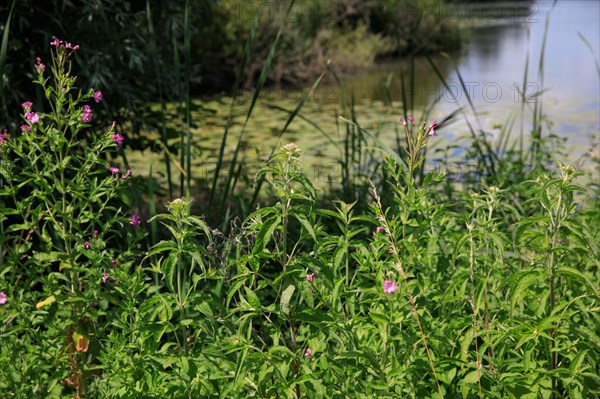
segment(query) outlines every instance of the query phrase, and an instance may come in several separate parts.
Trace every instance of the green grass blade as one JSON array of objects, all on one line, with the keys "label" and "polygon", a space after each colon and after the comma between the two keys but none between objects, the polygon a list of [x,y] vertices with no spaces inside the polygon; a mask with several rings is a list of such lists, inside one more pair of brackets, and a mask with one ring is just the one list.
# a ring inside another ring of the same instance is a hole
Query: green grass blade
[{"label": "green grass blade", "polygon": [[405,79],[404,68],[403,65],[400,69],[401,91],[402,108],[403,112],[403,117],[406,119],[408,116],[408,107],[406,91],[405,87]]},{"label": "green grass blade", "polygon": [[217,188],[217,184],[223,162],[224,153],[228,135],[233,119],[233,110],[247,64],[251,54],[256,32],[262,11],[262,4],[258,8],[246,42],[239,70],[234,86],[233,94],[230,105],[230,109],[219,151],[211,188],[209,203],[209,207],[211,207],[213,203]]},{"label": "green grass blade", "polygon": [[328,70],[331,73],[335,80],[339,90],[340,95],[340,99],[342,107],[342,113],[346,114],[348,107],[347,98],[346,94],[345,87],[342,80],[329,63],[327,64]]},{"label": "green grass blade", "polygon": [[[278,31],[275,39],[271,46],[266,60],[258,80],[256,88],[243,124],[227,175],[222,197],[222,207],[225,203],[230,191],[235,190],[234,170],[236,169],[238,161],[237,160],[241,148],[246,127],[258,98],[266,80],[272,63],[275,57],[276,51],[279,46],[281,35],[283,31],[284,24],[282,23]],[[292,0],[289,5],[284,16],[284,21],[287,21],[289,14],[292,9],[295,0]]]},{"label": "green grass blade", "polygon": [[[467,117],[466,117],[462,111],[462,114],[469,130],[473,143],[474,147],[478,154],[479,160],[484,168],[491,172],[491,167],[488,163],[487,158],[480,144],[480,140],[478,138],[476,133]],[[434,63],[429,55],[426,55],[427,60],[437,76],[440,80],[444,86],[447,91],[453,96],[453,99],[457,100],[442,74]]]},{"label": "green grass blade", "polygon": [[[6,63],[8,46],[8,42],[10,31],[10,27],[12,16],[13,11],[16,1],[13,1],[5,24],[4,31],[2,35],[2,41],[0,49],[0,77],[4,76],[4,71]],[[8,107],[4,89],[3,85],[2,83],[0,89],[2,104],[2,111],[4,116],[4,120],[8,121],[9,119],[7,107]]]},{"label": "green grass blade", "polygon": [[184,44],[185,66],[185,82],[186,124],[185,132],[186,136],[185,155],[185,166],[187,171],[186,182],[186,189],[185,194],[188,204],[190,203],[191,191],[192,167],[191,169],[191,102],[190,91],[191,69],[191,55],[190,32],[190,20],[189,16],[190,8],[189,0],[186,0],[184,15]]},{"label": "green grass blade", "polygon": [[390,72],[387,77],[386,80],[384,87],[384,91],[387,104],[391,108],[393,103],[391,92],[391,85],[393,78],[393,73]]},{"label": "green grass blade", "polygon": [[598,61],[595,57],[594,49],[593,48],[587,39],[579,32],[578,31],[578,35],[580,39],[584,42],[594,57],[594,60],[596,68],[599,77],[600,79],[600,65]]},{"label": "green grass blade", "polygon": [[404,160],[388,145],[384,142],[376,135],[365,129],[361,127],[353,121],[340,116],[339,119],[346,123],[355,127],[360,130],[376,142],[380,147],[384,151],[394,158],[398,163],[402,164],[406,167],[409,167]]},{"label": "green grass blade", "polygon": [[[157,42],[156,34],[153,23],[151,2],[148,0],[146,2],[146,14],[148,29],[148,33],[150,38],[149,42],[151,51],[151,58],[155,73],[162,116],[166,115],[166,105],[164,99],[162,73],[160,69],[160,61],[158,57]],[[169,197],[173,197],[173,185],[171,173],[171,167],[169,155],[165,151],[164,158],[169,193]],[[167,148],[168,144],[168,139],[167,128],[164,123],[164,121],[161,121],[160,126],[161,135],[160,140],[163,148]]]},{"label": "green grass blade", "polygon": [[467,87],[455,61],[452,61],[452,64],[455,71],[459,79],[460,84],[462,89],[466,96],[468,103],[477,122],[480,130],[483,130],[482,127],[478,113],[476,109],[469,93],[469,91]]},{"label": "green grass blade", "polygon": [[[315,122],[307,118],[300,114],[294,116],[300,119],[309,124],[319,131],[327,140],[335,146],[338,147],[339,143],[333,139],[329,133],[328,133]],[[267,107],[273,109],[285,112],[291,114],[294,112],[286,109],[280,106],[273,104],[268,104]]]},{"label": "green grass blade", "polygon": [[[410,65],[410,94],[411,92],[410,101],[410,110],[411,114],[414,114],[415,109],[414,105],[415,97],[416,97],[415,92],[415,62],[413,54],[411,53],[409,57]],[[419,24],[420,22],[420,17],[419,19]]]},{"label": "green grass blade", "polygon": [[[541,126],[543,111],[542,100],[540,97],[534,106],[533,121],[531,152],[531,160],[534,161],[537,157],[540,144],[541,134]],[[548,13],[546,18],[539,62],[538,69],[538,78],[540,82],[540,89],[542,89],[544,85],[543,83],[544,79],[544,67],[545,55],[550,19],[550,14],[556,4],[556,1],[554,1]],[[526,92],[525,88],[522,89]]]},{"label": "green grass blade", "polygon": [[[523,89],[521,95],[521,120],[520,127],[519,150],[521,160],[523,160],[524,122],[524,110],[526,98],[525,99],[526,93],[525,95],[527,85],[529,62],[530,52],[530,48],[528,44],[526,56],[524,75],[522,86]],[[530,31],[531,30],[527,29],[527,42],[530,43]]]},{"label": "green grass blade", "polygon": [[156,219],[153,218],[156,214],[156,201],[154,189],[153,170],[153,164],[151,163],[149,168],[148,187],[148,197],[149,215],[151,220],[150,224],[151,232],[152,245],[155,245],[158,241],[158,227]]}]

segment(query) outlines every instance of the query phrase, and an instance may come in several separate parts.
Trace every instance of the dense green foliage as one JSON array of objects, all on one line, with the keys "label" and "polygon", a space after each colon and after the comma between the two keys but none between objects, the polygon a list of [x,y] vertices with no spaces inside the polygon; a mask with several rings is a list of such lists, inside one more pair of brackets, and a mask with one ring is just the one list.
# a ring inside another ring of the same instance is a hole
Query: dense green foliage
[{"label": "dense green foliage", "polygon": [[[548,163],[550,143],[539,138],[529,153],[537,166],[518,173],[505,165],[522,165],[527,152],[495,152],[485,136],[475,137],[471,157],[479,162],[477,172],[461,180],[423,168],[428,143],[435,138],[437,124],[400,120],[398,130],[405,137],[397,151],[387,148],[387,161],[362,174],[354,174],[357,162],[348,156],[346,191],[363,193],[362,201],[322,203],[310,179],[301,172],[302,150],[289,143],[271,157],[257,175],[272,202],[253,209],[248,218],[232,220],[226,231],[211,228],[201,216],[192,215],[188,199],[171,200],[167,212],[143,223],[129,209],[130,172],[111,168],[105,155],[119,149],[122,139],[114,125],[103,129],[92,108],[104,103],[97,91],[79,91],[68,60],[76,46],[55,41],[51,66],[36,64],[37,78],[49,112],[38,111],[38,102],[22,104],[21,129],[4,132],[0,141],[0,396],[28,398],[302,397],[513,398],[588,398],[600,396],[599,267],[600,186],[586,183],[575,166]],[[145,226],[159,222],[164,238],[144,250]],[[364,143],[379,144],[368,131],[347,119],[348,132]]]}]

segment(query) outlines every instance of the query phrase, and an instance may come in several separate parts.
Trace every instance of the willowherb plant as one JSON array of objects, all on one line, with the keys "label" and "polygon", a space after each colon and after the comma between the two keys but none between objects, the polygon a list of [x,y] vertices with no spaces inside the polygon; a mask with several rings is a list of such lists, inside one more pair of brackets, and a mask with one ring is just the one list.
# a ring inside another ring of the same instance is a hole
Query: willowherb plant
[{"label": "willowherb plant", "polygon": [[142,233],[136,230],[141,222],[137,213],[128,214],[118,196],[127,188],[132,172],[110,164],[106,158],[123,144],[124,137],[116,132],[116,122],[106,130],[98,132],[93,129],[93,104],[103,101],[102,91],[82,92],[77,90],[76,77],[71,74],[71,59],[80,47],[55,38],[51,41],[52,59],[49,69],[40,58],[36,59],[37,84],[41,86],[50,111],[45,113],[38,112],[32,101],[22,103],[22,123],[19,132],[4,132],[0,141],[2,166],[0,170],[0,271],[0,288],[8,298],[0,330],[3,335],[20,335],[22,343],[15,347],[15,341],[3,341],[2,362],[6,365],[0,373],[0,391],[20,396],[39,397],[61,396],[71,391],[78,397],[84,395],[87,383],[94,373],[91,369],[100,348],[104,317],[109,314],[112,288],[120,282],[113,277],[132,260],[136,253],[136,242]]},{"label": "willowherb plant", "polygon": [[599,397],[599,288],[598,203],[579,207],[576,194],[586,188],[576,183],[577,173],[568,166],[523,174],[487,187],[480,175],[474,186],[456,184],[463,201],[442,200],[436,185],[444,175],[424,172],[424,149],[438,126],[404,121],[407,147],[385,162],[370,213],[363,212],[360,201],[318,207],[317,191],[301,170],[301,150],[289,144],[273,155],[258,177],[269,183],[273,200],[224,233],[209,228],[202,218],[191,214],[189,200],[177,199],[167,205],[168,212],[152,219],[168,233],[146,253],[140,267],[130,267],[138,254],[135,246],[143,231],[143,221],[118,199],[130,182],[132,173],[106,161],[125,141],[114,125],[101,131],[94,130],[94,106],[103,100],[101,91],[78,92],[69,61],[79,47],[54,39],[51,68],[37,58],[35,68],[51,112],[41,113],[38,103],[23,102],[21,130],[0,135],[0,396],[24,398],[103,397],[276,397],[299,398],[361,397],[444,398]]}]

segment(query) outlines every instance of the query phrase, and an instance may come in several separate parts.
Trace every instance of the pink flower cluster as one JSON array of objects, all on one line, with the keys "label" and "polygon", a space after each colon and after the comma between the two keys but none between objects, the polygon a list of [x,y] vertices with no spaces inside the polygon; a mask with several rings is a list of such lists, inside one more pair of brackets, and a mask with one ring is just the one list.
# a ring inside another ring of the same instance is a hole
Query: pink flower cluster
[{"label": "pink flower cluster", "polygon": [[54,36],[53,35],[53,40],[54,41],[50,42],[51,46],[55,46],[58,49],[69,49],[73,51],[77,51],[80,47],[79,45],[72,45],[71,43],[61,40],[60,40]]},{"label": "pink flower cluster", "polygon": [[114,133],[112,137],[112,140],[119,146],[117,147],[122,147],[123,145],[124,138],[121,134],[117,133]]},{"label": "pink flower cluster", "polygon": [[0,305],[2,305],[6,303],[7,301],[7,297],[5,293],[4,292],[0,292]]},{"label": "pink flower cluster", "polygon": [[[113,283],[115,285],[119,283],[107,273],[107,269],[106,268],[102,268],[102,275],[101,279],[104,284],[108,281]],[[92,246],[92,244],[88,241],[87,240],[84,244],[84,249],[89,250]],[[112,266],[116,266],[117,265],[117,261],[114,257],[110,262]],[[96,228],[93,232],[93,234],[95,238],[99,236],[99,232]]]},{"label": "pink flower cluster", "polygon": [[41,62],[41,58],[40,57],[36,57],[36,69],[40,74],[44,72],[45,68],[45,65]]},{"label": "pink flower cluster", "polygon": [[81,116],[81,120],[85,123],[90,123],[92,120],[93,115],[92,114],[91,109],[89,105],[85,105],[81,108],[83,112]]},{"label": "pink flower cluster", "polygon": [[436,120],[433,120],[429,126],[427,130],[428,134],[431,135],[436,136],[438,135],[436,131],[434,130],[437,126],[438,125]]},{"label": "pink flower cluster", "polygon": [[[127,169],[125,173],[121,178],[123,180],[125,180],[129,178],[133,173],[134,172],[130,169]],[[116,167],[109,167],[109,169],[108,169],[112,174],[116,174],[120,172],[120,169]]]},{"label": "pink flower cluster", "polygon": [[[438,135],[435,129],[438,125],[437,121],[433,120],[427,128],[424,122],[423,126],[427,134],[436,136]],[[402,117],[400,117],[400,121],[402,125],[406,127],[408,125],[407,124],[406,120]],[[408,116],[408,119],[410,123],[414,126],[415,125],[413,116]]]},{"label": "pink flower cluster", "polygon": [[[407,123],[403,117],[400,117],[400,121],[403,126],[407,126]],[[408,116],[408,119],[410,123],[414,126],[414,117],[412,116]]]},{"label": "pink flower cluster", "polygon": [[33,103],[28,101],[27,101],[21,104],[21,105],[25,112],[24,116],[26,120],[29,124],[27,124],[21,125],[21,130],[24,131],[31,131],[31,124],[35,124],[35,123],[39,122],[40,118],[38,114],[32,111],[31,107],[32,109]]},{"label": "pink flower cluster", "polygon": [[[81,107],[82,112],[81,117],[82,122],[86,123],[90,123],[91,122],[93,118],[93,114],[89,105],[85,105]],[[92,95],[96,103],[102,102],[103,96],[101,91],[96,91],[92,93]]]}]

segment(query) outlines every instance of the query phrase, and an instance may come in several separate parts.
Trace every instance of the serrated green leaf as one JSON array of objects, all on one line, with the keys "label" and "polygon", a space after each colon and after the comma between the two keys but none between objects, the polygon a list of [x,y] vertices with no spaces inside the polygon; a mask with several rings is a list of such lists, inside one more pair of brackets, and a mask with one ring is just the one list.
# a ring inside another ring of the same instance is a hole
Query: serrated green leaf
[{"label": "serrated green leaf", "polygon": [[205,301],[194,307],[194,309],[200,312],[205,316],[211,318],[213,317],[213,312],[211,306]]},{"label": "serrated green leaf", "polygon": [[255,245],[252,252],[256,254],[262,252],[267,244],[270,240],[276,228],[280,225],[281,221],[281,216],[275,216],[277,217],[267,219],[261,226],[256,238]]},{"label": "serrated green leaf", "polygon": [[286,315],[289,315],[291,309],[290,308],[290,302],[294,292],[296,288],[295,285],[291,284],[282,292],[280,303],[280,308],[282,313]]},{"label": "serrated green leaf", "polygon": [[246,295],[248,302],[252,308],[256,310],[260,310],[261,308],[260,300],[259,299],[255,292],[251,289],[249,287],[245,286]]},{"label": "serrated green leaf", "polygon": [[385,315],[380,313],[372,312],[368,315],[376,322],[382,322],[380,323],[388,324],[389,322],[389,318]]},{"label": "serrated green leaf", "polygon": [[567,276],[582,284],[586,286],[593,292],[597,294],[598,292],[598,288],[594,286],[594,285],[583,273],[576,269],[572,267],[566,266],[559,266],[556,270],[556,275]]},{"label": "serrated green leaf", "polygon": [[526,291],[541,275],[536,271],[530,271],[532,272],[527,272],[523,274],[520,278],[513,291],[511,298],[511,307],[514,308],[517,302],[522,300],[525,295]]},{"label": "serrated green leaf", "polygon": [[281,353],[290,357],[293,358],[294,356],[290,349],[284,346],[278,345],[274,345],[269,349],[268,353],[272,356],[276,354]]},{"label": "serrated green leaf", "polygon": [[465,376],[462,380],[463,383],[468,384],[473,384],[478,383],[480,374],[477,370],[473,370],[466,375]]},{"label": "serrated green leaf", "polygon": [[228,292],[227,297],[226,306],[229,307],[230,302],[232,298],[235,294],[245,282],[245,278],[240,278],[239,280],[233,283]]},{"label": "serrated green leaf", "polygon": [[316,243],[317,239],[317,238],[312,225],[310,223],[304,214],[293,213],[293,216],[299,221],[309,234]]},{"label": "serrated green leaf", "polygon": [[174,242],[170,241],[165,241],[163,240],[158,243],[152,247],[152,249],[148,252],[147,257],[149,257],[161,252],[168,251],[173,251],[177,250],[177,246]]},{"label": "serrated green leaf", "polygon": [[177,266],[178,259],[177,254],[173,252],[162,262],[161,269],[165,277],[165,281],[169,289],[173,292],[175,291],[174,284],[174,280],[175,270]]}]

